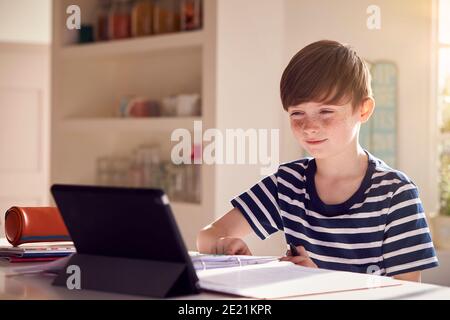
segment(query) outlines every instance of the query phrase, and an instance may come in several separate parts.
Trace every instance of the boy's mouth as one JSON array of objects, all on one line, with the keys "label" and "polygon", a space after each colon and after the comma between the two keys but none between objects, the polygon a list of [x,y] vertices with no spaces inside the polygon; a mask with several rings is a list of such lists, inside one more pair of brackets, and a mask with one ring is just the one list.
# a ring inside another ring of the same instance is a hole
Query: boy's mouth
[{"label": "boy's mouth", "polygon": [[328,139],[324,139],[322,140],[308,140],[305,142],[312,145],[316,145],[324,142]]}]

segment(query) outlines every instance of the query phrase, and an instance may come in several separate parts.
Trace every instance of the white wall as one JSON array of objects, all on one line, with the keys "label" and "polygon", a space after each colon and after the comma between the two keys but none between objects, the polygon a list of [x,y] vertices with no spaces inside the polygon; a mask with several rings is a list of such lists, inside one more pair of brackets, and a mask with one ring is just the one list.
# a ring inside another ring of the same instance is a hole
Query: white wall
[{"label": "white wall", "polygon": [[51,0],[0,0],[0,42],[14,42],[37,43],[46,44],[51,42]]},{"label": "white wall", "polygon": [[[312,42],[322,39],[331,39],[351,44],[367,60],[388,60],[397,64],[399,72],[398,121],[398,169],[403,171],[418,185],[426,213],[436,211],[438,192],[433,158],[436,147],[432,142],[431,133],[433,129],[431,125],[434,115],[430,104],[431,90],[430,85],[431,63],[431,0],[342,0],[338,1],[328,0],[286,0],[286,29],[285,40],[286,44],[285,63],[302,47]],[[381,10],[381,30],[369,30],[366,26],[367,15],[366,10],[369,5],[378,5]],[[291,139],[291,150],[295,150],[295,142]],[[296,154],[292,151],[291,158],[295,158]]]},{"label": "white wall", "polygon": [[[253,128],[279,128],[282,108],[279,96],[279,80],[282,74],[284,18],[284,2],[277,0],[218,0],[217,41],[217,102],[216,127],[224,133],[226,129],[241,128],[245,130]],[[246,190],[262,178],[259,165],[216,165],[216,201],[215,212],[216,216],[221,216],[232,208],[229,200]],[[247,240],[254,254],[268,253],[280,253],[279,245],[283,235],[279,233],[272,240],[260,241],[254,235]]]}]

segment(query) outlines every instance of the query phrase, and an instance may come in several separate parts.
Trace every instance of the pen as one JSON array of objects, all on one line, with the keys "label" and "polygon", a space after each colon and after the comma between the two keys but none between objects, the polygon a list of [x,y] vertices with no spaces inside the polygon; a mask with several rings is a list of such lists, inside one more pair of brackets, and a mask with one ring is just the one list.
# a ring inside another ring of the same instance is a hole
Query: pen
[{"label": "pen", "polygon": [[291,255],[292,256],[299,256],[299,254],[295,246],[290,242],[289,244]]}]

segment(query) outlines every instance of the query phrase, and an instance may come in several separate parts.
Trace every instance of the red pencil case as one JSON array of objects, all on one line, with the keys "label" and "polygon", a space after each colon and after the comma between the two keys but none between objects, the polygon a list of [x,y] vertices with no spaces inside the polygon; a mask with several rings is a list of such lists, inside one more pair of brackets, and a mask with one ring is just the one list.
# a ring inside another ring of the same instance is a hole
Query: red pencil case
[{"label": "red pencil case", "polygon": [[44,242],[71,241],[68,231],[57,207],[21,207],[13,206],[5,213],[5,232],[7,240],[13,245],[17,246],[25,243]]}]

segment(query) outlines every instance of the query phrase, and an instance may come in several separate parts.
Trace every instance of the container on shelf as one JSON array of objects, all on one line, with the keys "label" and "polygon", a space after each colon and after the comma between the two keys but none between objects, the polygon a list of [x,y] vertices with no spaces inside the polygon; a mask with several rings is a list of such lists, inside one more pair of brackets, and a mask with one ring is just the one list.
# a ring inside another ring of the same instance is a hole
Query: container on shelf
[{"label": "container on shelf", "polygon": [[119,111],[118,113],[120,117],[130,117],[134,118],[153,117],[161,117],[161,106],[159,101],[153,100],[143,97],[129,95],[121,98],[119,106]]},{"label": "container on shelf", "polygon": [[97,174],[96,180],[96,184],[100,185],[101,186],[106,186],[111,185],[112,182],[110,178],[111,176],[111,172],[110,161],[109,157],[101,157],[97,159],[96,168],[96,176]]},{"label": "container on shelf", "polygon": [[137,150],[134,150],[131,157],[130,165],[128,175],[129,186],[132,187],[139,187],[143,186],[143,162],[141,158],[140,159]]},{"label": "container on shelf", "polygon": [[97,13],[96,36],[96,41],[104,41],[109,40],[110,35],[109,30],[109,14],[111,7],[111,0],[100,0],[98,4]]},{"label": "container on shelf", "polygon": [[109,14],[109,37],[111,40],[122,39],[131,37],[131,5],[133,3],[129,0],[113,0],[113,2]]},{"label": "container on shelf", "polygon": [[181,117],[193,117],[201,115],[201,99],[199,94],[181,94],[177,95],[173,95],[168,97],[163,98],[161,102],[161,116],[174,117],[174,116]]},{"label": "container on shelf", "polygon": [[155,146],[140,146],[137,151],[137,157],[142,165],[142,181],[143,187],[156,188],[160,185],[160,154],[159,147]]},{"label": "container on shelf", "polygon": [[161,106],[161,115],[167,117],[175,117],[177,114],[177,97],[175,96],[170,96],[162,99]]},{"label": "container on shelf", "polygon": [[180,29],[183,31],[200,29],[202,26],[202,0],[181,0],[180,7]]},{"label": "container on shelf", "polygon": [[81,44],[94,42],[94,29],[93,25],[87,24],[83,24],[80,26],[78,42]]},{"label": "container on shelf", "polygon": [[162,174],[164,182],[160,187],[167,193],[170,199],[179,202],[196,203],[200,203],[200,179],[199,172],[200,166],[192,164],[184,164],[176,165],[171,162],[165,162]]},{"label": "container on shelf", "polygon": [[[192,163],[176,165],[170,160],[165,161],[161,161],[160,150],[159,146],[155,145],[142,145],[133,151],[131,157],[115,156],[104,156],[97,159],[97,175],[96,184],[104,186],[116,186],[142,188],[155,188],[162,189],[168,196],[171,201],[191,203],[201,203],[201,182],[200,175],[201,165]],[[196,158],[193,152],[192,159]]]},{"label": "container on shelf", "polygon": [[145,36],[152,34],[153,9],[153,5],[151,0],[139,0],[134,3],[132,8],[131,19],[131,33],[133,37]]},{"label": "container on shelf", "polygon": [[202,202],[201,201],[201,162],[203,154],[202,153],[203,148],[201,144],[194,144],[191,157],[192,165],[191,163],[192,179],[192,201],[198,203]]},{"label": "container on shelf", "polygon": [[170,162],[172,168],[171,175],[171,183],[169,189],[173,199],[180,202],[190,202],[191,200],[188,195],[186,191],[187,191],[186,186],[186,168],[183,166],[177,166]]},{"label": "container on shelf", "polygon": [[129,176],[130,160],[126,157],[109,157],[100,157],[97,161],[97,184],[101,185],[112,186],[129,186]]},{"label": "container on shelf", "polygon": [[199,116],[201,112],[200,107],[200,95],[198,94],[182,94],[178,96],[177,97],[177,116],[183,117],[194,116]]},{"label": "container on shelf", "polygon": [[180,30],[180,0],[153,0],[153,34],[161,34],[175,32]]},{"label": "container on shelf", "polygon": [[130,165],[130,161],[129,158],[125,157],[117,157],[112,160],[112,180],[113,186],[129,186],[128,175]]}]

